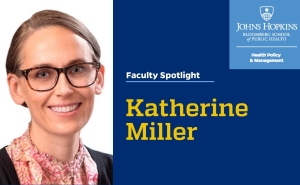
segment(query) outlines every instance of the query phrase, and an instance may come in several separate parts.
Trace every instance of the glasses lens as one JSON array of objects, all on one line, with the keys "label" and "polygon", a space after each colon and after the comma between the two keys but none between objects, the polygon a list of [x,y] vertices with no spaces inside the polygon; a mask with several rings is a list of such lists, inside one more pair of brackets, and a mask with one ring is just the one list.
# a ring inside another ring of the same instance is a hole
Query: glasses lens
[{"label": "glasses lens", "polygon": [[35,69],[31,70],[28,74],[28,78],[30,86],[34,89],[37,90],[46,90],[50,89],[55,85],[57,77],[57,71],[53,69],[49,68],[38,68],[40,69]]},{"label": "glasses lens", "polygon": [[90,63],[84,63],[82,64],[77,64],[70,67],[67,72],[68,78],[72,85],[79,87],[83,87],[88,86],[94,83],[96,79],[96,76],[97,70],[95,65]]}]

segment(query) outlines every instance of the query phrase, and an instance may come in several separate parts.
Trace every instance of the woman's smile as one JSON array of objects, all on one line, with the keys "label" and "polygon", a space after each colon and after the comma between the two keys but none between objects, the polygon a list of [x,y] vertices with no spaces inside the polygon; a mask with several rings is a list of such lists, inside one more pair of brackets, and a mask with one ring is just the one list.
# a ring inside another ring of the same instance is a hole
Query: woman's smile
[{"label": "woman's smile", "polygon": [[50,106],[51,110],[58,113],[64,113],[71,112],[75,110],[79,107],[80,103],[74,103],[76,104],[58,106]]},{"label": "woman's smile", "polygon": [[[78,111],[80,111],[80,107],[82,103],[73,103],[69,104],[64,104],[49,106],[48,107],[54,115],[66,117],[70,118],[68,117],[72,116],[70,117],[77,115],[78,115]],[[75,117],[74,117],[75,119],[77,118]]]}]

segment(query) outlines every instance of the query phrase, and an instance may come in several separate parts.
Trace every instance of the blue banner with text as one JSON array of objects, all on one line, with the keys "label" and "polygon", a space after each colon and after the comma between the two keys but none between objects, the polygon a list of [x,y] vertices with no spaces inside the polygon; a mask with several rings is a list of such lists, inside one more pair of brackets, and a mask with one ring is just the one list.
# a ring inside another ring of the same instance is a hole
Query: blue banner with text
[{"label": "blue banner with text", "polygon": [[[267,184],[299,184],[300,153],[298,146],[300,141],[298,108],[300,91],[297,87],[300,71],[287,69],[299,69],[298,47],[278,48],[273,46],[298,46],[299,37],[297,24],[300,19],[298,8],[298,2],[294,1],[237,0],[223,1],[191,1],[166,0],[140,1],[134,0],[128,1],[114,0],[114,97],[113,101],[114,117],[114,184],[149,185],[163,185],[167,184],[178,185],[201,184],[205,185],[220,184],[240,185]],[[268,49],[261,46],[272,46]]]}]

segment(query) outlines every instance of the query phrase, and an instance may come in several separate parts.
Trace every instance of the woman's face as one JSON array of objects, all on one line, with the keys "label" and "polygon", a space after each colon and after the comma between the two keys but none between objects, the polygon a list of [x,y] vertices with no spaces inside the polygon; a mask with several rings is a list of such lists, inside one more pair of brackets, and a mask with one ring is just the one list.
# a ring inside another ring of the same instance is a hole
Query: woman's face
[{"label": "woman's face", "polygon": [[[102,90],[103,78],[101,72],[99,72],[96,82],[91,86],[83,88],[76,88],[71,85],[66,78],[65,74],[61,73],[58,82],[54,89],[44,92],[33,91],[27,84],[25,77],[19,77],[17,83],[17,93],[26,103],[30,111],[32,119],[32,125],[49,133],[60,135],[66,135],[76,133],[82,129],[88,121],[91,115],[93,108],[95,94],[100,94]],[[74,33],[65,28],[58,26],[49,26],[36,31],[26,39],[21,51],[21,70],[41,66],[47,66],[61,68],[66,67],[77,62],[92,62],[92,52],[91,48],[86,41]]]}]

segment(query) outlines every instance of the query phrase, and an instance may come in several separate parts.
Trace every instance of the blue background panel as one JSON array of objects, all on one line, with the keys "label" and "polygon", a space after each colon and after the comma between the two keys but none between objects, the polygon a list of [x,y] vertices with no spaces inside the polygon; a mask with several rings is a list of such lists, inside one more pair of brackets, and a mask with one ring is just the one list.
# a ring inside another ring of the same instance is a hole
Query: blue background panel
[{"label": "blue background panel", "polygon": [[[300,75],[299,70],[230,70],[230,42],[229,1],[191,1],[164,0],[140,1],[134,0],[128,1],[114,0],[114,7],[114,145],[114,184],[148,185],[183,184],[228,184],[232,185],[249,184],[299,184],[300,162],[299,141],[299,103],[300,105],[298,82]],[[158,103],[162,100],[168,101],[173,99],[184,104],[192,103],[210,103],[214,97],[220,102],[236,104],[245,103],[249,106],[248,116],[244,117],[138,117],[125,117],[128,110],[126,99],[142,99],[146,102]],[[194,133],[195,141],[145,141],[139,140],[130,141],[126,140],[128,130],[126,122],[132,122],[138,128],[142,122],[170,122],[173,127],[179,126],[186,127],[199,127]],[[126,83],[126,74],[128,72],[161,72],[200,71],[202,80],[211,80],[215,83]],[[263,20],[258,13],[258,22]],[[298,20],[300,16],[292,18]],[[248,10],[246,5],[241,6]]]}]

